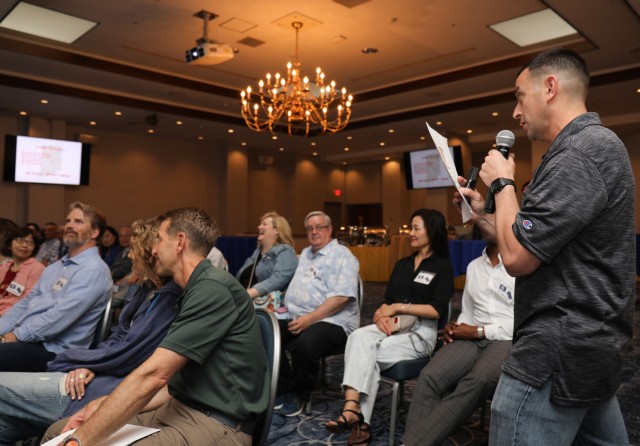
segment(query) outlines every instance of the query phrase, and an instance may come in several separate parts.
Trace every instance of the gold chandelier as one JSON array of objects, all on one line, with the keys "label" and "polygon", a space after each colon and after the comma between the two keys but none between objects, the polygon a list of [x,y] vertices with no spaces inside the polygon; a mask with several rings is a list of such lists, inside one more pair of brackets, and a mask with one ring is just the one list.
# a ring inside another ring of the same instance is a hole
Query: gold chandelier
[{"label": "gold chandelier", "polygon": [[278,73],[272,78],[270,73],[266,73],[266,82],[260,79],[257,93],[249,86],[241,92],[242,104],[242,115],[249,128],[256,131],[268,130],[272,133],[276,130],[287,128],[289,134],[313,134],[334,133],[344,129],[348,122],[351,114],[352,95],[348,95],[345,87],[336,93],[335,80],[325,85],[325,75],[319,66],[316,70],[316,79],[311,83],[307,76],[302,77],[298,55],[298,33],[303,24],[295,20],[292,25],[296,33],[296,41],[294,63],[288,62],[286,78]]}]

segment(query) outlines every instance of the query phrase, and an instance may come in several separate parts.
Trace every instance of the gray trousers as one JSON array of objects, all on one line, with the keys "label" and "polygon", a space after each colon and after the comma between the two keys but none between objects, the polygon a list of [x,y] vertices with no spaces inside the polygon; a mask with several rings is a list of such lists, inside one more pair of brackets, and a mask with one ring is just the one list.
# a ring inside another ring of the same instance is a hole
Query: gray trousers
[{"label": "gray trousers", "polygon": [[421,372],[412,400],[406,422],[405,432],[401,440],[406,446],[422,445],[440,445],[445,439],[465,422],[469,417],[494,391],[501,373],[501,367],[512,345],[512,341],[491,341],[487,340],[473,341],[457,340],[442,347]]}]

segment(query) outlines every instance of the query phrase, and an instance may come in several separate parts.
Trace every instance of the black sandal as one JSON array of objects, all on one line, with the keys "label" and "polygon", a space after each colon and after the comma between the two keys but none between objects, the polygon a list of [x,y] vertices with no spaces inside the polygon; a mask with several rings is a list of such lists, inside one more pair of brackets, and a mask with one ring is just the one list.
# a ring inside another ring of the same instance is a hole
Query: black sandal
[{"label": "black sandal", "polygon": [[[325,424],[325,428],[330,432],[334,434],[340,434],[345,432],[353,428],[353,426],[356,426],[359,433],[360,425],[364,424],[364,419],[362,413],[358,411],[351,409],[344,409],[344,405],[349,402],[354,402],[359,408],[360,404],[357,400],[345,400],[342,411],[337,421],[333,420],[336,424],[329,424],[329,422]],[[345,412],[349,412],[355,414],[358,418],[349,423],[347,419],[344,415]]]},{"label": "black sandal", "polygon": [[352,431],[349,437],[348,442],[348,446],[364,445],[368,445],[371,441],[372,437],[369,425],[365,423],[361,423],[357,429]]}]

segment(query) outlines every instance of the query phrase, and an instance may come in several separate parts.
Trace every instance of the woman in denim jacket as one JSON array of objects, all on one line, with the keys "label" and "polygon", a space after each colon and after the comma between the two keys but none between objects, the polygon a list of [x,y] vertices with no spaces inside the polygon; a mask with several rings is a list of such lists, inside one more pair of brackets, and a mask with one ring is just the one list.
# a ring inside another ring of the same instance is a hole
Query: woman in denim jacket
[{"label": "woman in denim jacket", "polygon": [[235,277],[246,287],[252,299],[274,291],[280,291],[284,292],[292,278],[297,266],[297,257],[293,247],[293,240],[291,228],[286,219],[275,212],[269,212],[262,216],[260,225],[258,227],[258,245],[255,251],[245,262]]}]

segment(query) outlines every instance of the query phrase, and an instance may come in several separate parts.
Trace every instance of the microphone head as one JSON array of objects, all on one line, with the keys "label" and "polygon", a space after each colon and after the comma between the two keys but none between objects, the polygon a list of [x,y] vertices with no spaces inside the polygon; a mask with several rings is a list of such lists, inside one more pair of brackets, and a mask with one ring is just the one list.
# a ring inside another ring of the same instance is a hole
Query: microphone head
[{"label": "microphone head", "polygon": [[510,148],[512,147],[515,142],[515,138],[514,133],[508,130],[502,130],[497,134],[496,139],[496,145],[499,146],[506,146]]}]

